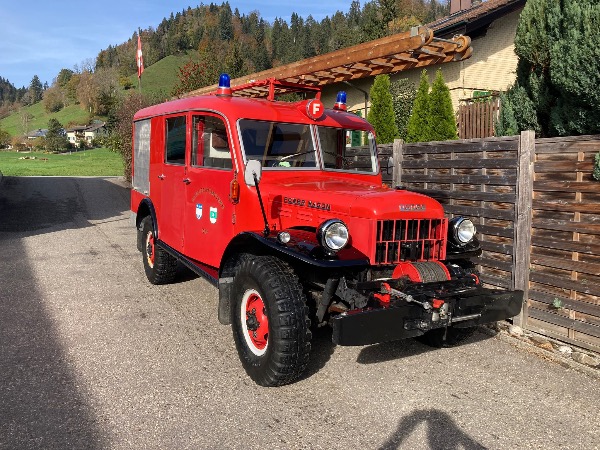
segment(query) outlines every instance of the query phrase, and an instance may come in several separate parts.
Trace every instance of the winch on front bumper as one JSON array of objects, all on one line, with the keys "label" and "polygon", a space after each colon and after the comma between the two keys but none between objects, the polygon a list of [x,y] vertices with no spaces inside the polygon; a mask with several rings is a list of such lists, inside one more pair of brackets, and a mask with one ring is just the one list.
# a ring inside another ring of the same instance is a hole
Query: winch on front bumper
[{"label": "winch on front bumper", "polygon": [[400,280],[357,282],[353,289],[364,292],[370,291],[373,299],[372,306],[346,311],[332,318],[333,334],[333,342],[339,345],[365,345],[419,336],[430,330],[449,326],[464,328],[506,319],[518,315],[521,310],[523,299],[523,291],[494,290],[481,287],[476,276],[463,279],[429,283],[406,283]]}]

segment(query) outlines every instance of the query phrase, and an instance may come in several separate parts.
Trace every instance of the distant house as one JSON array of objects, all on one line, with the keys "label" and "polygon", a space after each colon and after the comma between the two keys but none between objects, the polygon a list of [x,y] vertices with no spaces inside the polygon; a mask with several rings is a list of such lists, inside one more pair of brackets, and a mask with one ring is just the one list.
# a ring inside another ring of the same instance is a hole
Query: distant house
[{"label": "distant house", "polygon": [[76,126],[66,130],[67,139],[74,147],[79,147],[80,141],[84,139],[84,131],[88,126]]},{"label": "distant house", "polygon": [[[473,99],[507,90],[516,81],[516,70],[518,59],[514,51],[514,42],[519,16],[527,0],[489,0],[473,5],[471,0],[450,0],[450,15],[425,26],[433,29],[437,38],[449,39],[457,35],[470,36],[473,53],[469,59],[426,67],[431,81],[437,69],[441,69],[446,83],[449,88],[459,127],[459,137],[464,138],[486,137],[493,134],[493,125],[489,124],[477,133],[464,133],[473,127],[473,115],[459,111],[472,104]],[[338,89],[348,90],[348,110],[360,110],[364,108],[364,92],[368,92],[373,82],[373,76],[351,82],[354,88],[337,83],[324,86],[322,98],[325,104],[333,104]],[[417,86],[423,67],[404,70],[395,74],[391,74],[391,80],[408,79]],[[493,114],[497,115],[498,105],[496,101]]]},{"label": "distant house", "polygon": [[94,123],[84,130],[84,137],[88,144],[91,144],[92,140],[98,137],[107,135],[107,131],[105,122],[98,122]]},{"label": "distant house", "polygon": [[445,80],[451,92],[453,103],[456,110],[460,100],[505,90],[516,80],[516,70],[518,59],[514,51],[514,42],[520,14],[527,0],[490,0],[471,6],[471,0],[451,0],[451,15],[428,25],[440,38],[448,38],[456,34],[469,35],[473,49],[473,56],[467,60],[441,66]]},{"label": "distant house", "polygon": [[48,131],[48,129],[37,129],[26,134],[27,139],[33,140],[38,138],[45,137]]},{"label": "distant house", "polygon": [[96,122],[90,125],[75,126],[66,130],[67,139],[74,147],[80,147],[80,143],[84,140],[89,147],[95,138],[107,135],[106,124],[103,122]]}]

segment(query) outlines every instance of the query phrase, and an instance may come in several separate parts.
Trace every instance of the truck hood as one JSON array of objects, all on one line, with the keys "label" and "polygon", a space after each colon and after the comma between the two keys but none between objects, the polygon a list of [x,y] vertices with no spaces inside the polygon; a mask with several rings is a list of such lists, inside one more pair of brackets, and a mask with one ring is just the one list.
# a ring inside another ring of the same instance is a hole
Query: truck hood
[{"label": "truck hood", "polygon": [[427,196],[405,190],[398,190],[362,182],[352,182],[347,179],[339,180],[334,179],[313,181],[304,179],[290,179],[285,181],[273,182],[261,184],[261,189],[274,209],[285,210],[293,209],[326,212],[331,216],[349,216],[358,218],[396,219],[400,217],[411,218],[442,218],[444,214],[442,206],[435,200]]}]

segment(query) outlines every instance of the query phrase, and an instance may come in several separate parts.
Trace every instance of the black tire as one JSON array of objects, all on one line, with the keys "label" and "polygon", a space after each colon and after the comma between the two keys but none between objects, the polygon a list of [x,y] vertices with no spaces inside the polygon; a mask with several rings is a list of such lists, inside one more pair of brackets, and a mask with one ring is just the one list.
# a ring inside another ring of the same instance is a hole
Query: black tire
[{"label": "black tire", "polygon": [[259,385],[268,387],[284,385],[293,382],[303,373],[307,366],[311,345],[310,321],[308,317],[308,308],[298,279],[289,266],[272,256],[258,256],[242,259],[233,282],[231,303],[231,316],[233,336],[241,362],[248,375]]},{"label": "black tire", "polygon": [[420,336],[417,339],[428,346],[436,348],[449,347],[455,346],[460,344],[471,336],[478,327],[459,328],[449,327],[447,329],[443,328],[431,330]]},{"label": "black tire", "polygon": [[150,283],[157,285],[171,283],[175,278],[177,267],[177,260],[155,244],[155,238],[153,230],[153,224],[152,219],[149,215],[141,221],[142,237],[142,249],[143,261],[145,273]]}]

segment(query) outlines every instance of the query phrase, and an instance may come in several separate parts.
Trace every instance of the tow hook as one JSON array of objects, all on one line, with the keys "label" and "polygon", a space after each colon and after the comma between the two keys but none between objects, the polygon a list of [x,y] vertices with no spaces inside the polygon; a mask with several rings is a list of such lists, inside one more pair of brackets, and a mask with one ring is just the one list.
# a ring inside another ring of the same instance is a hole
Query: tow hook
[{"label": "tow hook", "polygon": [[435,308],[432,314],[432,322],[437,322],[441,320],[447,320],[449,316],[448,312],[449,308],[448,304],[443,301],[444,300],[434,299],[433,302]]},{"label": "tow hook", "polygon": [[432,304],[426,301],[422,302],[415,299],[410,295],[393,288],[387,283],[382,283],[380,294],[375,294],[375,297],[382,303],[389,304],[390,298],[392,296],[400,298],[410,303],[414,303],[418,304],[422,306],[424,310],[428,311],[432,309]]}]

